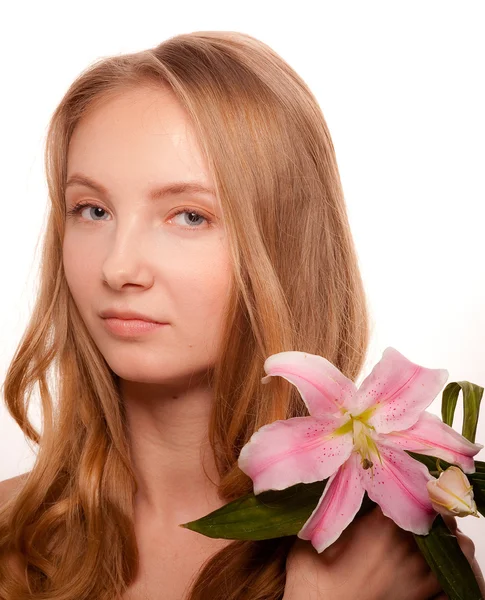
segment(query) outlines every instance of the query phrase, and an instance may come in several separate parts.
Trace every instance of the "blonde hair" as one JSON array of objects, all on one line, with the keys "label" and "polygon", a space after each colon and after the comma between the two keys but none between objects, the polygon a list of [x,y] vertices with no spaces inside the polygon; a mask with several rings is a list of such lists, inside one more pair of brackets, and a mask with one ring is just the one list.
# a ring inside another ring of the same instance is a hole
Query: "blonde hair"
[{"label": "blonde hair", "polygon": [[[71,298],[63,271],[62,246],[65,219],[64,190],[68,144],[78,120],[109,98],[135,86],[169,86],[188,113],[209,166],[223,212],[234,268],[234,283],[228,306],[220,356],[212,378],[214,401],[208,434],[221,476],[220,495],[228,501],[252,491],[252,481],[237,468],[239,451],[257,429],[274,420],[309,414],[295,387],[282,378],[272,378],[268,385],[261,384],[264,359],[279,351],[298,350],[324,356],[355,382],[365,362],[369,336],[368,308],[348,219],[333,144],[319,105],[306,84],[274,50],[251,36],[237,32],[203,31],[174,36],[152,49],[102,59],[87,67],[70,86],[50,120],[46,143],[46,173],[51,203],[42,255],[39,290],[32,316],[8,369],[3,389],[7,408],[28,439],[38,445],[37,460],[16,493],[0,511],[0,558],[20,554],[24,563],[23,573],[8,567],[7,560],[0,560],[0,597],[9,600],[77,600],[84,598],[110,600],[122,594],[136,574],[138,554],[133,522],[136,485],[131,463],[124,408],[120,399],[118,379],[95,346]],[[286,556],[296,536],[281,539],[232,542],[203,565],[191,589],[190,600],[280,600],[284,592]],[[34,384],[38,383],[43,417],[42,435],[32,426],[27,413]]]}]

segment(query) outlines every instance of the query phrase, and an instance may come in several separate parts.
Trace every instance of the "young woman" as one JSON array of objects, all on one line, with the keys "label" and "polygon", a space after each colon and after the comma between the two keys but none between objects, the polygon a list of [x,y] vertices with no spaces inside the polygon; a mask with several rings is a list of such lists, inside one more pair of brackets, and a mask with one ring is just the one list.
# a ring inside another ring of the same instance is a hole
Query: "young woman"
[{"label": "young woman", "polygon": [[[5,377],[5,404],[26,435],[39,446],[33,471],[2,484],[3,503],[0,512],[0,597],[5,599],[122,600],[303,600],[309,598],[425,600],[441,590],[409,533],[402,531],[378,509],[351,525],[341,538],[321,555],[294,537],[258,542],[237,542],[207,538],[178,525],[204,515],[252,489],[252,481],[237,468],[238,453],[256,429],[274,420],[307,414],[296,388],[279,377],[261,385],[265,357],[289,349],[323,355],[354,381],[364,365],[369,337],[368,311],[331,138],[319,105],[301,78],[269,47],[248,35],[232,32],[199,32],[176,36],[149,50],[100,60],[78,76],[53,114],[46,142],[46,168],[51,206],[44,246],[38,297],[31,320]],[[44,419],[42,434],[35,430],[26,414],[33,385],[39,384]],[[467,547],[470,562],[474,560],[472,547]]]}]

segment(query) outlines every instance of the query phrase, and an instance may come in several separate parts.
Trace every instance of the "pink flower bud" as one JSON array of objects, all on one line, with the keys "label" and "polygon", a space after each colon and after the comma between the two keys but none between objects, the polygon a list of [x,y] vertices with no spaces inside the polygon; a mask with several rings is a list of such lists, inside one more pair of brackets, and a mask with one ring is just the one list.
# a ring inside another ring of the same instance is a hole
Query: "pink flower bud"
[{"label": "pink flower bud", "polygon": [[478,517],[477,508],[473,496],[473,487],[464,473],[461,469],[455,466],[452,466],[440,473],[439,478],[431,480],[427,482],[427,487],[430,500],[433,507],[438,513],[448,516],[460,517],[471,515]]}]

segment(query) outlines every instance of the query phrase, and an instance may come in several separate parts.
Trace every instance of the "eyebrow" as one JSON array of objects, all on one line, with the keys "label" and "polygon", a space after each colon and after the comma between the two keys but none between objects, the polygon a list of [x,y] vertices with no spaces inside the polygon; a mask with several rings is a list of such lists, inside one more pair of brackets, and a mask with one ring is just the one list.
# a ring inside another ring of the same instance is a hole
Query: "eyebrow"
[{"label": "eyebrow", "polygon": [[[164,197],[172,195],[206,193],[215,196],[215,191],[211,188],[206,186],[199,182],[193,181],[175,181],[152,189],[149,193],[149,198],[155,201]],[[76,185],[82,185],[91,189],[107,197],[111,196],[106,187],[92,179],[82,174],[75,173],[68,178],[64,188],[66,191],[68,187]]]}]

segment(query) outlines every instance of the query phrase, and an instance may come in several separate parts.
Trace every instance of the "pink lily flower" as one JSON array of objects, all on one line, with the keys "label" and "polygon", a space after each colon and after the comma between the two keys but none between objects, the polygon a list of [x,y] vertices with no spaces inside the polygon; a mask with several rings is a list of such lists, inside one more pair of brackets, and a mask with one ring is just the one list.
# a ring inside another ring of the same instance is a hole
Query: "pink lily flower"
[{"label": "pink lily flower", "polygon": [[475,473],[474,457],[484,445],[472,443],[434,415],[425,411],[443,387],[449,375],[447,370],[426,368],[413,363],[392,347],[388,347],[359,388],[324,357],[296,351],[281,352],[265,359],[264,370],[268,375],[261,380],[266,384],[271,376],[281,376],[296,386],[311,415],[276,421],[260,428],[242,449],[238,461],[239,468],[252,479],[255,495],[267,490],[282,490],[298,483],[309,483],[329,479],[316,507],[298,534],[299,538],[309,540],[319,553],[332,544],[352,521],[361,505],[365,493],[402,529],[423,535],[428,533],[437,514],[431,503],[426,483],[434,478],[424,464],[410,457],[404,450],[437,457],[457,465],[466,473]]}]

